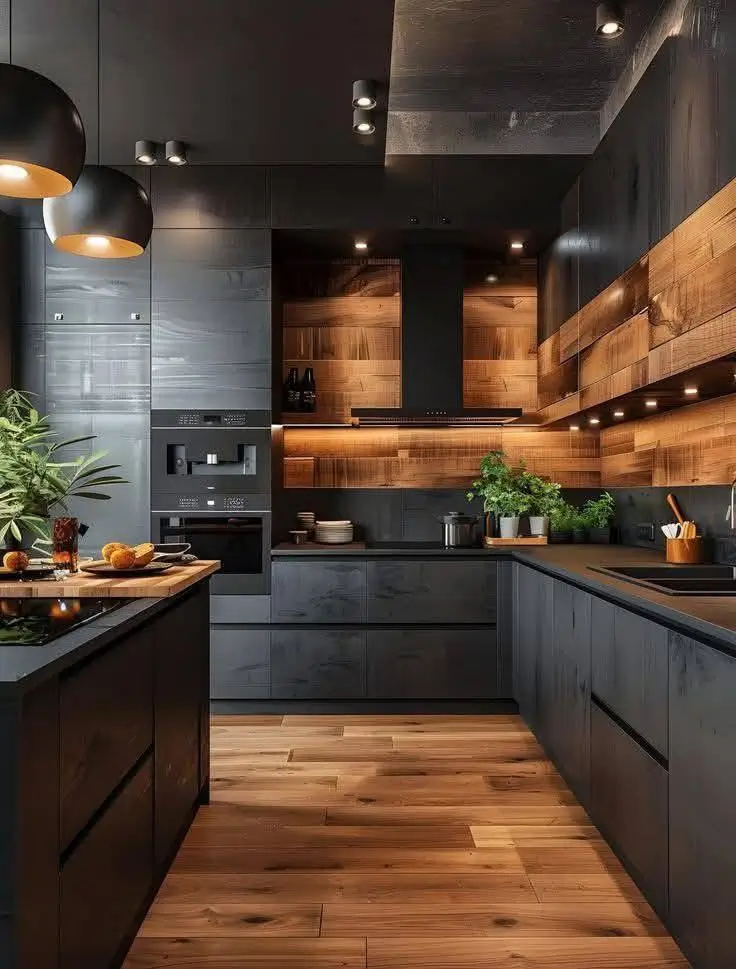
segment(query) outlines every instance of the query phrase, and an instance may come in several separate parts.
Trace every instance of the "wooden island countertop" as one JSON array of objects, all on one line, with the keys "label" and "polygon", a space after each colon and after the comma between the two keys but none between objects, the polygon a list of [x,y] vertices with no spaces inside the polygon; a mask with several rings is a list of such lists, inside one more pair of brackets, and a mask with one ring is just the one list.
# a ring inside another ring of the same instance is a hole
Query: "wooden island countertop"
[{"label": "wooden island countertop", "polygon": [[103,578],[80,571],[61,581],[57,581],[52,578],[27,581],[4,581],[0,570],[0,598],[108,598],[162,598],[176,595],[219,570],[220,561],[201,560],[187,565],[174,565],[164,573],[146,576],[143,571],[140,576]]}]

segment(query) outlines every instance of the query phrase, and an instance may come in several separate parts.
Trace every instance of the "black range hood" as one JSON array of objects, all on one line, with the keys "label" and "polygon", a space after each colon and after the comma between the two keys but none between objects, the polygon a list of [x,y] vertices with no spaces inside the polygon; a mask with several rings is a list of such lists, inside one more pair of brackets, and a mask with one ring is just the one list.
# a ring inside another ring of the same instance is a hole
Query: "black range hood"
[{"label": "black range hood", "polygon": [[398,408],[353,408],[350,415],[361,426],[495,426],[513,422],[522,416],[521,408],[468,409],[463,407],[463,323],[464,253],[460,246],[417,246],[405,247],[402,254],[401,304],[402,316],[402,406]]}]

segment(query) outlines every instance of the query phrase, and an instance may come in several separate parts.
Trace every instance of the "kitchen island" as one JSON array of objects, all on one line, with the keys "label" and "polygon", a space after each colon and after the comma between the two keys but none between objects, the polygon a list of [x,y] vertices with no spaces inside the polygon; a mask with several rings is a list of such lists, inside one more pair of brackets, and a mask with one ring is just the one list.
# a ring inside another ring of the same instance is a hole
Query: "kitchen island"
[{"label": "kitchen island", "polygon": [[20,969],[100,969],[120,963],[199,805],[209,797],[209,577],[219,566],[209,562],[171,569],[168,593],[153,579],[149,596],[142,597],[146,579],[100,580],[80,575],[62,583],[37,581],[1,587],[0,714],[3,789],[0,798],[0,966]]}]

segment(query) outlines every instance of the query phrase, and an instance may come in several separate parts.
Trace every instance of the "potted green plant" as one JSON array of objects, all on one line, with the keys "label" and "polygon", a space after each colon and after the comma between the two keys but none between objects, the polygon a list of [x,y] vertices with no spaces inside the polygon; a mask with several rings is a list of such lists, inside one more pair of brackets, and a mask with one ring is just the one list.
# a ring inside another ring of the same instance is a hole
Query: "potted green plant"
[{"label": "potted green plant", "polygon": [[530,506],[530,499],[524,479],[527,474],[522,460],[518,469],[511,468],[506,462],[504,452],[495,450],[488,453],[482,460],[480,466],[480,477],[474,481],[466,497],[470,501],[476,498],[482,498],[485,513],[494,515],[498,520],[500,534],[502,538],[514,538],[518,536],[520,516],[528,511]]},{"label": "potted green plant", "polygon": [[520,516],[527,513],[529,509],[529,496],[512,483],[505,489],[499,488],[494,498],[494,509],[499,518],[500,538],[511,539],[518,537],[520,520]]},{"label": "potted green plant", "polygon": [[573,537],[573,528],[576,522],[577,510],[568,502],[561,498],[550,510],[550,530],[549,541],[552,543],[567,543],[572,541]]},{"label": "potted green plant", "polygon": [[561,484],[547,480],[529,472],[524,471],[520,476],[522,486],[529,496],[529,527],[531,536],[547,536],[549,529],[550,512],[560,503]]},{"label": "potted green plant", "polygon": [[28,396],[11,388],[0,395],[0,541],[8,547],[16,548],[33,545],[35,541],[50,545],[50,519],[55,509],[67,510],[66,500],[73,498],[108,500],[110,496],[99,491],[100,487],[126,483],[122,477],[112,473],[119,465],[100,465],[104,452],[63,460],[62,449],[96,439],[94,434],[66,440],[58,440],[46,417],[38,413]]},{"label": "potted green plant", "polygon": [[603,492],[598,498],[588,500],[583,507],[586,518],[590,541],[597,544],[610,544],[613,539],[613,530],[612,523],[615,516],[616,506],[614,497],[608,492]]},{"label": "potted green plant", "polygon": [[586,513],[583,508],[574,508],[571,522],[572,526],[572,537],[574,543],[584,543],[588,541],[588,533],[589,521]]}]

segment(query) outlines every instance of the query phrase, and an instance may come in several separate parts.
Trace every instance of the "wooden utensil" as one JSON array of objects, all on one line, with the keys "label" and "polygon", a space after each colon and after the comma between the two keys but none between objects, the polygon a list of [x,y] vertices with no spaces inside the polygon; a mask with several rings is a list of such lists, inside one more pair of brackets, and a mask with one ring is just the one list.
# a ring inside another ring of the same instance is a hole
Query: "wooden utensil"
[{"label": "wooden utensil", "polygon": [[685,518],[673,493],[668,493],[666,501],[674,513],[679,523],[684,525]]}]

